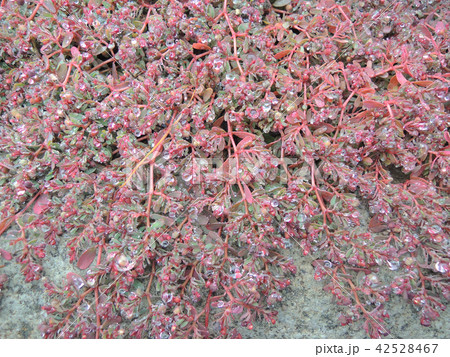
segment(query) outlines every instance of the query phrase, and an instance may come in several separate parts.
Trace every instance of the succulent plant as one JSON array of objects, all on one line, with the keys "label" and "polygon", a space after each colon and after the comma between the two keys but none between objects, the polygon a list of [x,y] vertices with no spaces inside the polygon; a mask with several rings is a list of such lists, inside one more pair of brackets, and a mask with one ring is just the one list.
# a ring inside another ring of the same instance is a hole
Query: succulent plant
[{"label": "succulent plant", "polygon": [[[256,318],[276,323],[276,308],[297,269],[285,252],[297,244],[305,255],[314,254],[315,277],[343,308],[337,323],[361,323],[371,338],[387,335],[385,301],[399,294],[416,306],[422,325],[429,326],[445,308],[450,297],[448,176],[450,152],[448,70],[448,24],[444,16],[445,4],[438,1],[348,1],[248,0],[68,1],[64,0],[2,1],[0,9],[0,233],[23,251],[13,258],[20,264],[27,282],[43,276],[42,263],[49,245],[64,245],[74,268],[63,286],[44,280],[52,304],[42,307],[49,315],[40,328],[45,338],[185,338],[240,337],[236,324],[252,330]],[[391,269],[391,280],[381,280],[380,270]],[[2,258],[11,258],[8,252],[0,251]]]}]

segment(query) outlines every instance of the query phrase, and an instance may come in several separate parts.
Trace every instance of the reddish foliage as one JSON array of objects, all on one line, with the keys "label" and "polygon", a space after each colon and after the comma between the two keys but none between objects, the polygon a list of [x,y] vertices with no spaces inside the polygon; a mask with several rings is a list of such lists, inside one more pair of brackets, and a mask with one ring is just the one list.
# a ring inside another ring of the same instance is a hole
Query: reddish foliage
[{"label": "reddish foliage", "polygon": [[428,327],[445,307],[450,295],[448,196],[449,149],[448,34],[444,2],[419,0],[383,1],[304,1],[232,0],[87,1],[46,0],[40,1],[3,1],[0,10],[0,111],[0,232],[11,235],[11,241],[24,249],[18,258],[27,281],[39,279],[47,245],[65,244],[71,261],[86,271],[68,274],[65,288],[44,282],[56,305],[43,307],[51,317],[40,327],[44,337],[97,338],[239,337],[239,331],[231,328],[234,319],[250,331],[257,317],[275,323],[275,308],[296,269],[285,250],[298,242],[303,254],[315,253],[315,279],[325,279],[325,287],[343,308],[336,322],[344,325],[358,320],[371,337],[387,336],[385,303],[393,294],[402,295],[417,308],[422,324]]}]

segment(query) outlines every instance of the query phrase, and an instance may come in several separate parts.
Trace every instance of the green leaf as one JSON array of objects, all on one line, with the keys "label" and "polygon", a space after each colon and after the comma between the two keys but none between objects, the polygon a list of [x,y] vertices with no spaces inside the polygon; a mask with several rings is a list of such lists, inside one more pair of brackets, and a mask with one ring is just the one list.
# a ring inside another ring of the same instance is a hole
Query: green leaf
[{"label": "green leaf", "polygon": [[44,5],[45,3],[46,9],[48,9],[50,12],[55,13],[56,13],[56,10],[54,6],[52,1],[50,0],[44,0]]},{"label": "green leaf", "polygon": [[52,179],[54,175],[54,172],[52,171],[48,173],[44,179],[46,181],[48,181]]},{"label": "green leaf", "polygon": [[23,87],[26,85],[23,83],[15,83],[13,87],[14,90],[21,87]]},{"label": "green leaf", "polygon": [[252,256],[248,256],[244,261],[243,265],[245,266],[250,264],[253,260],[253,257]]},{"label": "green leaf", "polygon": [[74,124],[78,124],[80,125],[82,124],[82,120],[84,117],[84,115],[77,113],[69,113],[69,117]]},{"label": "green leaf", "polygon": [[250,45],[249,42],[248,38],[246,37],[244,40],[243,47],[243,51],[244,53],[248,53]]},{"label": "green leaf", "polygon": [[96,171],[96,170],[95,166],[94,168],[91,168],[85,171],[86,174],[90,174]]},{"label": "green leaf", "polygon": [[241,23],[238,27],[238,32],[245,32],[249,27],[249,23]]},{"label": "green leaf", "polygon": [[67,64],[64,62],[60,62],[57,67],[56,71],[58,79],[60,82],[64,81],[67,74],[68,68]]},{"label": "green leaf", "polygon": [[215,16],[215,12],[214,7],[210,4],[208,4],[207,9],[206,8],[208,16],[212,18],[216,17]]},{"label": "green leaf", "polygon": [[155,222],[151,225],[151,228],[154,230],[156,230],[162,227],[165,224],[161,221],[157,221]]},{"label": "green leaf", "polygon": [[332,207],[334,206],[336,202],[337,197],[335,194],[335,197],[334,195],[330,201],[330,206]]},{"label": "green leaf", "polygon": [[106,46],[102,46],[98,45],[92,50],[92,55],[95,56],[96,56],[106,51]]}]

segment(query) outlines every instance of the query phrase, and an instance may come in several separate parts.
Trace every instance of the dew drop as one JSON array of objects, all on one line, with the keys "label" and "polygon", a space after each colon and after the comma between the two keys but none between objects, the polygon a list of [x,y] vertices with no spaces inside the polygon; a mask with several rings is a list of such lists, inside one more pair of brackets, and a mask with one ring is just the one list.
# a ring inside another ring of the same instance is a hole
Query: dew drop
[{"label": "dew drop", "polygon": [[233,73],[228,73],[225,75],[225,79],[228,80],[232,80],[236,79],[236,75]]},{"label": "dew drop", "polygon": [[124,254],[120,254],[116,259],[115,264],[117,270],[123,272],[131,270],[135,265],[135,262],[130,261]]},{"label": "dew drop", "polygon": [[182,179],[187,182],[191,181],[193,177],[190,172],[186,172],[186,171],[182,173]]},{"label": "dew drop", "polygon": [[166,292],[162,294],[162,300],[166,303],[170,303],[173,299],[173,295],[170,293],[168,293]]},{"label": "dew drop", "polygon": [[380,282],[379,279],[377,275],[373,273],[372,273],[367,276],[368,281],[370,284],[370,286],[374,287],[378,286],[379,282]]},{"label": "dew drop", "polygon": [[422,297],[418,295],[414,297],[413,302],[416,305],[424,305],[425,303],[425,299]]},{"label": "dew drop", "polygon": [[78,275],[73,273],[69,273],[67,276],[68,281],[70,285],[74,286],[77,290],[79,290],[84,286],[84,282],[82,278]]},{"label": "dew drop", "polygon": [[96,283],[96,278],[94,277],[89,277],[91,278],[87,278],[86,281],[87,285],[90,287],[94,287]]},{"label": "dew drop", "polygon": [[302,214],[299,214],[297,218],[299,223],[299,224],[303,224],[306,220],[306,215],[301,213]]},{"label": "dew drop", "polygon": [[250,109],[249,113],[249,117],[252,119],[258,119],[259,115],[259,113],[257,109]]},{"label": "dew drop", "polygon": [[175,44],[175,41],[172,39],[170,38],[166,40],[166,46],[169,48],[173,48]]},{"label": "dew drop", "polygon": [[387,261],[388,267],[389,269],[393,271],[398,270],[400,266],[400,262],[398,261],[393,260],[391,261]]},{"label": "dew drop", "polygon": [[327,260],[323,262],[324,267],[329,268],[331,268],[333,264],[329,261]]},{"label": "dew drop", "polygon": [[169,339],[171,335],[168,333],[163,331],[163,332],[160,333],[160,338],[163,339]]},{"label": "dew drop", "polygon": [[265,102],[262,106],[263,113],[264,112],[266,113],[270,111],[272,106],[270,102]]},{"label": "dew drop", "polygon": [[435,265],[435,270],[439,272],[445,274],[449,272],[449,264],[442,262],[436,262]]},{"label": "dew drop", "polygon": [[441,233],[442,229],[441,227],[437,225],[435,225],[431,226],[428,230],[428,233],[432,235],[435,235]]},{"label": "dew drop", "polygon": [[167,248],[169,245],[170,244],[169,241],[165,240],[160,243],[163,248]]},{"label": "dew drop", "polygon": [[221,59],[218,58],[214,59],[212,64],[212,68],[215,73],[221,73],[223,69],[224,65],[224,61]]}]

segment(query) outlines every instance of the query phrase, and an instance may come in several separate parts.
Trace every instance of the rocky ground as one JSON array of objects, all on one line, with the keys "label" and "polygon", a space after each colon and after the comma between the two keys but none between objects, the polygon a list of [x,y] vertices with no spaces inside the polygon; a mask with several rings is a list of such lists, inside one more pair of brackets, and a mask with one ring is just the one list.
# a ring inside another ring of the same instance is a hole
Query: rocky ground
[{"label": "rocky ground", "polygon": [[[283,339],[292,338],[297,339],[320,338],[368,338],[358,323],[348,326],[341,326],[337,320],[341,308],[334,303],[330,294],[322,290],[324,284],[313,279],[314,274],[311,257],[303,257],[298,249],[293,248],[290,253],[299,268],[297,276],[292,279],[291,287],[286,291],[284,300],[278,307],[278,321],[274,326],[262,320],[254,324],[254,329],[250,331],[242,328],[241,333],[244,338],[279,338]],[[0,338],[41,338],[38,327],[45,316],[40,306],[48,302],[41,280],[30,283],[26,283],[20,271],[20,266],[12,261],[8,262],[3,261],[4,267],[0,269],[0,273],[7,274],[9,279],[0,295]],[[388,321],[388,327],[390,331],[390,338],[450,338],[450,314],[448,309],[444,312],[439,320],[434,322],[432,326],[427,328],[420,325],[418,317],[412,305],[405,302],[399,297],[394,297],[387,305],[391,317]],[[66,274],[72,269],[65,259],[66,255],[62,248],[54,248],[43,261],[44,275],[57,284],[61,286]],[[0,248],[11,250],[8,239],[4,235],[0,241]]]}]

